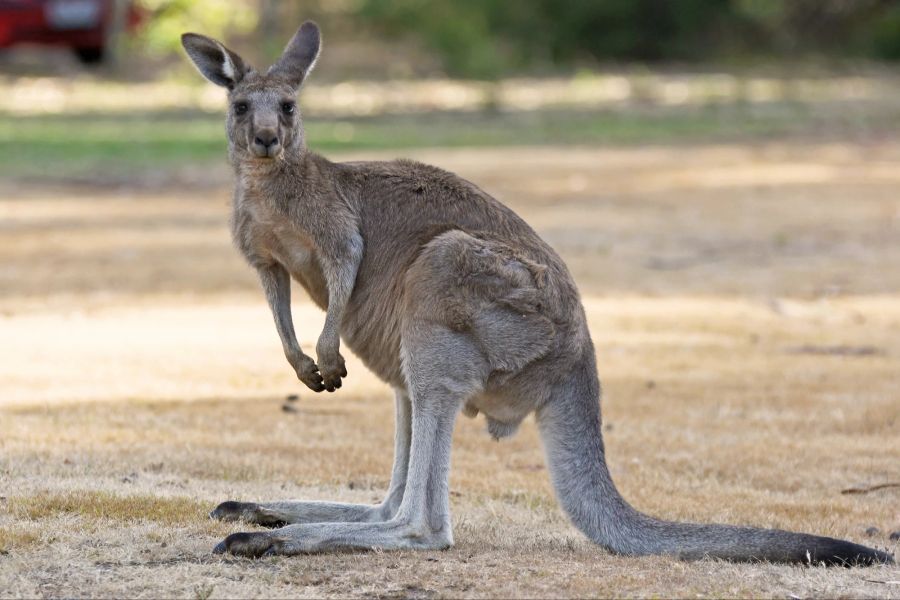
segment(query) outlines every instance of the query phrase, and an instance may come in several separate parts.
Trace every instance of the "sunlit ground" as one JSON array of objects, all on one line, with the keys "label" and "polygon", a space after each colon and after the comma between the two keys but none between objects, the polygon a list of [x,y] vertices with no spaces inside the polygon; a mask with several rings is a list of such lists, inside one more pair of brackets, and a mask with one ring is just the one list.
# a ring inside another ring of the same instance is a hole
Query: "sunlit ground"
[{"label": "sunlit ground", "polygon": [[[898,568],[830,569],[614,557],[587,542],[566,521],[553,499],[535,427],[530,420],[511,441],[491,442],[481,420],[461,419],[456,432],[451,486],[456,546],[446,552],[341,554],[254,561],[214,557],[209,552],[218,539],[242,527],[210,522],[205,513],[221,500],[308,498],[377,501],[389,478],[392,431],[391,392],[351,358],[347,383],[337,394],[316,395],[301,388],[285,362],[256,279],[230,246],[227,230],[229,192],[223,183],[173,187],[159,181],[145,189],[6,181],[0,189],[0,588],[10,596],[655,596],[896,597]],[[888,534],[900,528],[897,487],[848,496],[840,490],[900,481],[900,242],[900,146],[892,142],[833,143],[801,142],[583,149],[560,147],[403,152],[462,173],[517,210],[565,257],[583,293],[605,388],[605,436],[613,474],[625,496],[642,510],[670,518],[771,526],[838,536],[898,552]],[[301,300],[294,309],[302,344],[311,351],[322,315]],[[284,397],[301,395],[286,413]]]}]

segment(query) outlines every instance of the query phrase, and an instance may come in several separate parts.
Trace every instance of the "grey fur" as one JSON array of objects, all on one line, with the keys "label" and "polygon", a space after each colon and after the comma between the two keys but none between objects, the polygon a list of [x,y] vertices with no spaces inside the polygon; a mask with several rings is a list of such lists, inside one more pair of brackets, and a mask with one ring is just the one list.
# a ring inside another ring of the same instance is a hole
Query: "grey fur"
[{"label": "grey fur", "polygon": [[[557,495],[574,524],[596,543],[622,555],[669,554],[688,559],[710,556],[733,560],[845,563],[890,562],[891,555],[840,540],[774,530],[664,522],[635,511],[619,494],[607,471],[600,425],[599,385],[593,348],[576,286],[561,259],[522,219],[471,183],[438,168],[409,161],[334,163],[307,150],[294,96],[319,55],[319,28],[308,21],[300,28],[275,66],[262,75],[218,42],[192,33],[182,37],[187,53],[206,77],[230,90],[227,124],[230,157],[236,174],[232,228],[235,244],[260,276],[286,356],[300,380],[315,391],[338,389],[347,373],[339,349],[341,338],[375,374],[397,389],[397,430],[394,467],[387,499],[375,506],[318,502],[222,503],[211,516],[284,528],[230,535],[215,550],[243,555],[288,554],[354,548],[445,548],[452,544],[448,481],[453,424],[459,412],[485,415],[491,436],[510,436],[526,416],[535,411]],[[290,277],[297,281],[326,313],[325,325],[316,346],[316,361],[304,354],[297,342],[290,313]]]}]

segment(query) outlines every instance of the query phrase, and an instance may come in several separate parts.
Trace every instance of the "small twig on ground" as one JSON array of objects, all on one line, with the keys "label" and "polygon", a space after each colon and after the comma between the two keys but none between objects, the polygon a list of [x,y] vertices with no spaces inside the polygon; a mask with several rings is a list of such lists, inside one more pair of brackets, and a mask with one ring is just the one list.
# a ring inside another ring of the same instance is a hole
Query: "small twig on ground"
[{"label": "small twig on ground", "polygon": [[852,487],[841,490],[841,494],[864,494],[883,489],[900,487],[900,482],[888,482],[865,487]]}]

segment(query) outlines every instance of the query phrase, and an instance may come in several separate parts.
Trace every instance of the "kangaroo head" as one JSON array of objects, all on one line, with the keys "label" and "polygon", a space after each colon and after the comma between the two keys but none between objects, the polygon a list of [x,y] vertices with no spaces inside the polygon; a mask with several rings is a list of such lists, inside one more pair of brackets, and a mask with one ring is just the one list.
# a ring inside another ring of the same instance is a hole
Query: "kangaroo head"
[{"label": "kangaroo head", "polygon": [[236,161],[265,161],[282,158],[284,154],[295,155],[305,147],[301,118],[296,105],[296,95],[303,82],[314,66],[320,50],[320,30],[314,22],[308,20],[297,31],[276,63],[264,73],[258,72],[244,62],[241,57],[216,40],[194,33],[183,33],[181,40],[187,54],[203,76],[210,81],[228,89],[229,106],[227,116],[227,131],[230,153]]}]

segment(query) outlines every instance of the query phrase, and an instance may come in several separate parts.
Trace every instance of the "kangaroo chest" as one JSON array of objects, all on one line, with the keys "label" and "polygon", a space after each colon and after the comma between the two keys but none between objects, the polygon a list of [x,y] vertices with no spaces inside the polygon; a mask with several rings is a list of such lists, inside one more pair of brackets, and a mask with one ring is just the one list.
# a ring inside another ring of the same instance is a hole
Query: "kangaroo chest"
[{"label": "kangaroo chest", "polygon": [[279,232],[271,247],[272,257],[286,268],[294,280],[301,284],[316,304],[323,309],[327,308],[328,300],[328,291],[326,282],[316,255],[315,248],[310,237],[300,232],[285,231]]},{"label": "kangaroo chest", "polygon": [[265,205],[245,203],[239,210],[241,214],[236,216],[236,221],[239,225],[235,231],[238,243],[251,260],[273,260],[283,266],[290,274],[307,292],[312,300],[320,307],[326,309],[328,301],[328,292],[326,282],[317,257],[316,245],[312,236],[296,227],[292,222]]},{"label": "kangaroo chest", "polygon": [[[329,292],[318,255],[316,239],[274,203],[266,200],[261,190],[238,189],[235,207],[233,229],[236,244],[252,264],[274,261],[283,266],[320,308],[327,311]],[[403,385],[399,349],[399,309],[382,290],[386,287],[392,287],[398,275],[391,264],[375,267],[371,261],[363,258],[354,289],[342,319],[340,334],[347,346],[379,377],[393,385]]]}]

